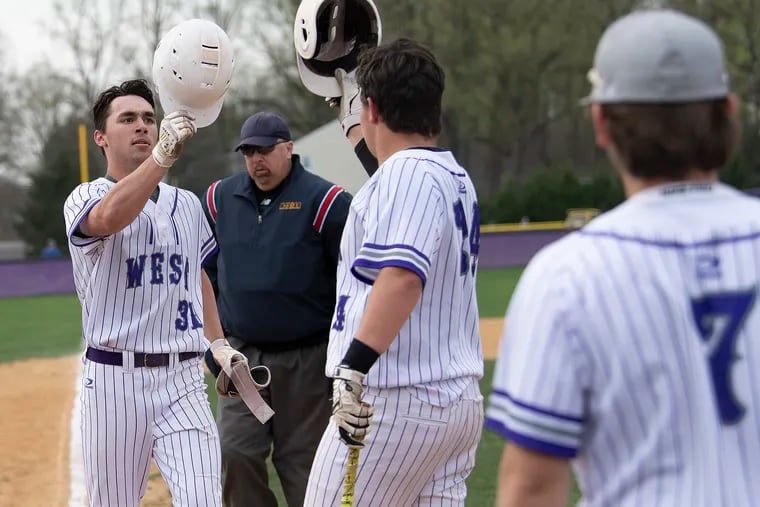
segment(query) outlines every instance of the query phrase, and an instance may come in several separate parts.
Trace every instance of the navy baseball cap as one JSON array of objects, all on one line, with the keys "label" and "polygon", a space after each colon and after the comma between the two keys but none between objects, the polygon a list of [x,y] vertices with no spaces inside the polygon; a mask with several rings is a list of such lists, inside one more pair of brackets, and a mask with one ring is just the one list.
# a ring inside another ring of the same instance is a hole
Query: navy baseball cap
[{"label": "navy baseball cap", "polygon": [[239,143],[235,149],[237,152],[243,145],[250,145],[264,147],[272,146],[280,140],[292,140],[289,128],[284,119],[275,113],[264,111],[250,116],[244,123],[241,129],[241,138]]}]

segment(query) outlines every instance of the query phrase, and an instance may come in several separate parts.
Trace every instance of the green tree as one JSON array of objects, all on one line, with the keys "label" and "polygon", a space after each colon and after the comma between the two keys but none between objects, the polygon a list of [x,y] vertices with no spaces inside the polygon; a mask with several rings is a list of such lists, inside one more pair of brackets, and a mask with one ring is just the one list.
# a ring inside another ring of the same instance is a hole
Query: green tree
[{"label": "green tree", "polygon": [[578,178],[573,170],[544,170],[536,171],[531,177],[524,179],[513,179],[506,182],[495,196],[482,202],[481,224],[518,222],[525,216],[531,221],[550,221],[563,220],[566,216],[568,208],[597,208],[603,211],[609,210],[623,201],[624,197],[621,184],[616,176],[607,172],[601,172],[590,177]]},{"label": "green tree", "polygon": [[599,173],[593,176],[584,186],[582,192],[583,198],[573,207],[584,207],[597,208],[603,211],[606,211],[620,204],[625,198],[621,182],[611,169]]},{"label": "green tree", "polygon": [[51,133],[42,150],[41,162],[38,169],[30,177],[31,182],[26,195],[26,199],[16,220],[16,229],[20,237],[26,242],[30,255],[37,254],[48,238],[55,239],[59,245],[65,245],[67,241],[63,216],[63,208],[66,197],[80,182],[80,173],[78,151],[78,119],[73,117],[51,129]]},{"label": "green tree", "polygon": [[336,120],[337,111],[328,107],[323,98],[313,94],[305,88],[300,79],[296,64],[296,55],[293,39],[293,29],[296,13],[300,0],[255,0],[255,10],[257,23],[241,28],[241,35],[249,45],[258,49],[257,61],[247,61],[247,65],[256,66],[255,82],[251,82],[248,87],[239,91],[236,101],[237,107],[243,111],[246,116],[265,109],[280,113],[288,122],[294,136],[299,137],[328,122]]},{"label": "green tree", "polygon": [[[560,172],[567,169],[579,177],[593,177],[600,166],[608,166],[603,154],[595,147],[586,107],[578,104],[591,88],[585,76],[592,64],[594,48],[603,30],[612,20],[634,8],[655,4],[685,9],[713,24],[724,40],[732,83],[744,100],[744,142],[736,159],[749,184],[756,184],[760,158],[760,101],[758,0],[585,0],[579,3],[562,0],[478,0],[477,5],[464,5],[459,0],[397,1],[377,0],[386,42],[403,35],[415,38],[432,47],[447,74],[441,145],[449,147],[471,173],[483,202],[505,198],[497,195],[504,186],[519,186],[541,170]],[[230,35],[238,54],[235,76],[219,121],[202,131],[188,146],[188,152],[170,172],[170,182],[197,190],[241,165],[231,150],[245,117],[266,108],[286,116],[296,137],[334,119],[336,112],[302,85],[296,69],[292,33],[295,12],[300,0],[199,0],[193,4],[172,0],[141,0],[135,3],[87,0],[59,0],[64,10],[52,21],[63,45],[79,56],[72,72],[35,71],[26,89],[40,89],[40,81],[56,83],[58,98],[51,104],[53,89],[41,95],[44,104],[35,105],[32,91],[22,131],[35,133],[27,138],[47,139],[46,130],[71,110],[89,110],[86,96],[123,76],[147,75],[154,45],[169,26],[192,15],[215,19]],[[47,124],[29,130],[27,121]],[[127,30],[136,37],[120,37]]]}]

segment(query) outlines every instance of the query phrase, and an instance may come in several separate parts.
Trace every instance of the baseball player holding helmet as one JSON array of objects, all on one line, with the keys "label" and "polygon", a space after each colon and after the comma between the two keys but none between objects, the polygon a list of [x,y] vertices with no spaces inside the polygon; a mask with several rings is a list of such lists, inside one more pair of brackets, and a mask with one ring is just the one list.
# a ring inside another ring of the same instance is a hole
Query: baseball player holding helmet
[{"label": "baseball player holding helmet", "polygon": [[[482,397],[477,384],[483,372],[475,288],[478,245],[478,207],[474,187],[467,173],[448,151],[436,147],[445,77],[432,52],[408,38],[368,49],[358,56],[357,66],[340,67],[359,40],[377,40],[380,30],[372,1],[302,2],[294,32],[302,83],[313,92],[329,99],[339,97],[341,126],[362,161],[372,156],[380,166],[359,191],[351,204],[341,246],[336,301],[325,372],[333,381],[333,415],[319,445],[310,475],[305,506],[362,505],[463,505],[466,493],[465,479],[472,470],[483,419]],[[368,13],[370,21],[360,22],[351,12]],[[312,36],[317,45],[302,44],[303,35]],[[345,17],[335,12],[345,7]]]},{"label": "baseball player holding helmet", "polygon": [[[231,374],[236,352],[224,343],[211,285],[201,266],[217,247],[196,195],[161,182],[181,154],[183,145],[196,131],[198,119],[207,125],[217,116],[233,70],[232,49],[226,34],[213,23],[193,19],[176,27],[164,38],[156,52],[154,79],[164,99],[176,106],[157,124],[153,94],[143,80],[127,81],[103,91],[94,105],[95,140],[107,159],[107,175],[77,186],[66,199],[64,213],[77,293],[82,306],[82,326],[86,348],[82,386],[82,438],[87,490],[91,506],[137,506],[146,489],[149,460],[154,458],[171,491],[173,504],[191,507],[221,505],[219,440],[205,391],[201,357],[212,340],[213,355]],[[181,83],[171,81],[167,74],[182,77]],[[162,55],[173,54],[171,61]]]}]

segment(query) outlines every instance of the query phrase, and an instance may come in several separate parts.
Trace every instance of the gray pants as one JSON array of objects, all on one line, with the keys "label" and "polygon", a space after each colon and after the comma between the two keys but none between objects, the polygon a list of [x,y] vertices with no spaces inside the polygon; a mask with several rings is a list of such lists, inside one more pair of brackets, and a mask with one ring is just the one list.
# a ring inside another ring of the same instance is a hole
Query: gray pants
[{"label": "gray pants", "polygon": [[260,392],[276,414],[264,425],[256,420],[242,401],[219,397],[217,419],[221,444],[223,500],[226,507],[277,507],[277,501],[269,487],[266,459],[271,455],[289,507],[302,507],[311,466],[318,445],[331,415],[330,398],[330,380],[324,374],[327,344],[323,344],[284,352],[266,352],[233,338],[229,338],[231,345],[247,356],[250,366],[264,364],[271,370],[271,385]]}]

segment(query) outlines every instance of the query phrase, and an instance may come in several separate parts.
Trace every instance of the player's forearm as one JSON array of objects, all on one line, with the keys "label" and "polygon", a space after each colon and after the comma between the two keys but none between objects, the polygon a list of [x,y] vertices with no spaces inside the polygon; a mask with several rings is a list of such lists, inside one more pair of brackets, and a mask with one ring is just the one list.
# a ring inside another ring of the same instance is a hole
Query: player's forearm
[{"label": "player's forearm", "polygon": [[88,236],[107,236],[117,233],[134,221],[147,202],[150,196],[165,175],[168,169],[157,164],[151,155],[133,172],[120,180],[116,184],[90,212],[80,226],[81,232]]},{"label": "player's forearm", "polygon": [[203,305],[203,317],[204,333],[207,339],[211,342],[224,337],[224,332],[219,317],[213,287],[209,278],[205,271],[201,268],[201,278]]},{"label": "player's forearm", "polygon": [[350,128],[346,136],[351,146],[354,147],[363,139],[363,133],[360,123]]},{"label": "player's forearm", "polygon": [[500,466],[496,507],[564,507],[568,506],[571,476],[570,467],[567,460],[545,455],[508,443],[503,453]]},{"label": "player's forearm", "polygon": [[[348,138],[354,147],[354,151],[359,161],[360,161],[368,176],[372,177],[378,169],[378,160],[371,152],[368,147],[365,140],[361,135],[361,126],[359,125],[351,130]],[[351,134],[358,130],[360,133],[352,137]]]},{"label": "player's forearm", "polygon": [[422,281],[414,272],[402,268],[388,267],[381,270],[370,292],[365,311],[356,334],[356,338],[380,354],[384,353],[390,346],[404,324],[408,319],[422,293]]}]

